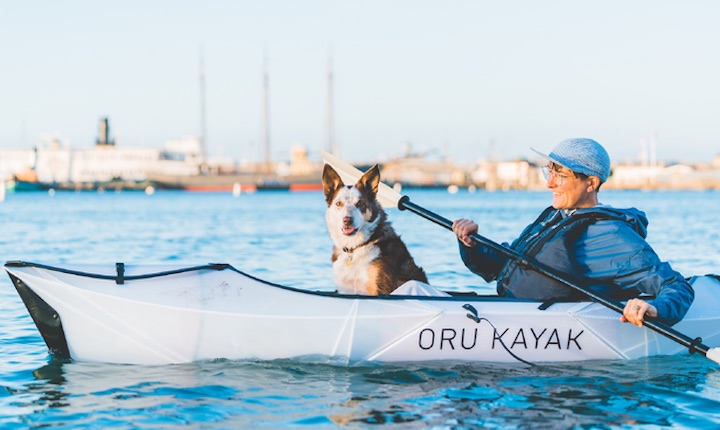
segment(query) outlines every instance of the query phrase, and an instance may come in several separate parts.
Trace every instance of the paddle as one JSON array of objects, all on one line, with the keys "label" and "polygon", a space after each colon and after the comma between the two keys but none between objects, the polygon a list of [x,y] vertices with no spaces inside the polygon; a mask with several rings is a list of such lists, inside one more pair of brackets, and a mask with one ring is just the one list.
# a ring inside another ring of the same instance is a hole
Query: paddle
[{"label": "paddle", "polygon": [[[549,267],[531,259],[511,249],[498,244],[476,233],[470,236],[477,242],[501,254],[518,262],[523,268],[534,270],[545,276],[583,293],[594,301],[603,305],[623,315],[624,307],[621,303],[603,296],[592,290],[583,286],[572,283],[556,273]],[[378,191],[378,198],[382,205],[388,207],[396,207],[401,210],[407,210],[450,230],[452,230],[453,222],[410,201],[410,197],[401,195],[393,189],[381,182]],[[693,339],[658,321],[646,320],[642,323],[647,327],[688,348],[691,353],[698,353],[720,364],[720,347],[710,348],[702,343],[702,339],[698,338]],[[335,156],[324,151],[319,151],[325,162],[333,167],[346,184],[355,184],[364,173]]]}]

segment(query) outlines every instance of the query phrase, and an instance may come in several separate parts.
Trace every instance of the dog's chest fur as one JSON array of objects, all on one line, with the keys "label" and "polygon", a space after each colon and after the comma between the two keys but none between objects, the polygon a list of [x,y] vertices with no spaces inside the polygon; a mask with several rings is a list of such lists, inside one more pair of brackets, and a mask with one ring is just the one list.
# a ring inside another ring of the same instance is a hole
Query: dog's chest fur
[{"label": "dog's chest fur", "polygon": [[377,246],[371,245],[361,247],[351,252],[346,252],[336,247],[334,250],[333,263],[332,262],[334,280],[339,292],[351,294],[368,294],[367,287],[371,280],[369,276],[371,264],[382,256],[380,250]]}]

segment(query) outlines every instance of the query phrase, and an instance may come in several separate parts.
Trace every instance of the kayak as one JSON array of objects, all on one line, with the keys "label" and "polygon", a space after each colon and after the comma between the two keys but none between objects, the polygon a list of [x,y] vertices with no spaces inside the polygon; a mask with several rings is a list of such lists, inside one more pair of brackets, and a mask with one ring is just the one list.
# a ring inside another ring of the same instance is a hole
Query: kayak
[{"label": "kayak", "polygon": [[[651,330],[620,322],[618,313],[596,302],[545,303],[487,295],[441,291],[424,284],[383,296],[343,295],[329,291],[300,289],[264,281],[224,263],[186,267],[163,265],[75,265],[62,268],[27,262],[7,262],[5,268],[52,355],[81,361],[156,365],[218,359],[241,360],[266,360],[287,359],[337,363],[438,361],[540,363],[591,360],[630,359],[687,352],[687,348]],[[672,328],[699,337],[709,345],[720,345],[720,280],[715,276],[700,276],[690,279],[697,296],[686,317]]]}]

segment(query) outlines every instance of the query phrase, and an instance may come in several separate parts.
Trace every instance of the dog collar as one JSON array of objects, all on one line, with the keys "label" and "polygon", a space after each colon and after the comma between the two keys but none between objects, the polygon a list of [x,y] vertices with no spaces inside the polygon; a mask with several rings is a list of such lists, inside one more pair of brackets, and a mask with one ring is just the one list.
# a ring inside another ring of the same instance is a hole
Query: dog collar
[{"label": "dog collar", "polygon": [[367,241],[356,246],[351,248],[345,247],[342,248],[344,252],[348,254],[352,254],[355,250],[359,248],[367,245],[374,241],[372,238]]},{"label": "dog collar", "polygon": [[345,253],[347,254],[346,265],[346,266],[350,266],[352,262],[353,258],[353,252],[357,249],[370,244],[370,243],[379,241],[379,239],[372,239],[372,238],[367,241],[356,246],[351,248],[345,247],[342,248]]}]

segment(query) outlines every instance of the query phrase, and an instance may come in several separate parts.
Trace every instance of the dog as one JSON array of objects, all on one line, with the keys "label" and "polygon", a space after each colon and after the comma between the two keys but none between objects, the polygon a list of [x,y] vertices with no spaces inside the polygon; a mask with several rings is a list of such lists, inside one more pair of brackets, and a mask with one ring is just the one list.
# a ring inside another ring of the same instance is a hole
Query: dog
[{"label": "dog", "polygon": [[415,280],[428,283],[424,270],[416,265],[406,246],[387,220],[387,215],[376,198],[380,179],[379,167],[375,165],[365,172],[355,185],[346,185],[335,170],[327,163],[323,170],[322,182],[327,205],[326,220],[330,237],[333,243],[332,263],[334,280],[339,293],[367,295],[389,294],[405,282]]}]

